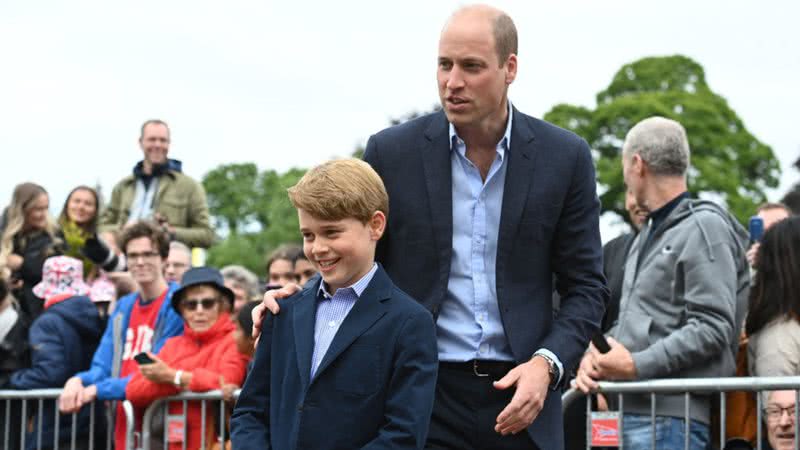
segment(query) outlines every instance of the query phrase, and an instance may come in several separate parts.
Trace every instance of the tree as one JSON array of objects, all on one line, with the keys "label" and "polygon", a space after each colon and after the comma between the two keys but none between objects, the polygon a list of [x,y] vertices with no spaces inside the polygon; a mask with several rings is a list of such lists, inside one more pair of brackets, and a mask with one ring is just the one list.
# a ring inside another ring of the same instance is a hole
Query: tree
[{"label": "tree", "polygon": [[[798,182],[788,191],[782,199],[781,202],[788,206],[793,213],[794,214],[800,214],[800,182]],[[794,166],[797,170],[800,170],[800,158],[795,161]]]},{"label": "tree", "polygon": [[292,169],[282,174],[272,170],[259,172],[254,163],[221,165],[209,172],[202,181],[207,194],[210,213],[215,224],[219,227],[224,239],[208,250],[208,264],[217,267],[233,264],[243,265],[258,274],[264,274],[263,265],[267,254],[282,243],[301,243],[297,215],[288,198],[286,190],[295,184],[306,171],[301,169]]},{"label": "tree", "polygon": [[616,73],[610,85],[596,96],[597,107],[593,109],[565,104],[556,105],[543,117],[548,121],[573,131],[587,140],[593,151],[604,211],[612,211],[628,220],[624,207],[624,187],[620,158],[621,147],[628,130],[641,119],[656,115],[676,120],[686,128],[691,150],[691,167],[688,174],[689,189],[695,195],[707,195],[722,199],[731,212],[744,224],[758,205],[766,200],[765,189],[777,187],[780,174],[780,166],[771,149],[748,132],[741,120],[722,97],[712,91],[706,82],[704,71],[700,65],[687,57],[677,56],[644,58],[624,66]]}]

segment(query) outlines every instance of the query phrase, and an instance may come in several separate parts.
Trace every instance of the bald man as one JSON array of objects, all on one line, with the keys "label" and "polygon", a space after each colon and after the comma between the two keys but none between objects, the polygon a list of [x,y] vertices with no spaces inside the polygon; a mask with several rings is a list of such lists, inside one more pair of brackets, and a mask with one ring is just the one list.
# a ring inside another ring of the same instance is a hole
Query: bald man
[{"label": "bald man", "polygon": [[[560,386],[566,381],[565,370],[575,366],[599,326],[608,292],[603,272],[595,173],[588,144],[574,134],[519,112],[508,99],[508,89],[517,76],[517,29],[509,16],[497,9],[480,5],[457,10],[445,25],[439,40],[437,80],[443,110],[379,132],[369,139],[364,157],[382,177],[390,198],[387,232],[378,244],[376,257],[398,286],[429,309],[437,321],[439,368],[436,395],[426,449],[563,449]],[[274,313],[280,309],[273,297],[285,296],[291,289],[265,295],[264,306]],[[562,301],[557,315],[552,308],[553,275]]]}]

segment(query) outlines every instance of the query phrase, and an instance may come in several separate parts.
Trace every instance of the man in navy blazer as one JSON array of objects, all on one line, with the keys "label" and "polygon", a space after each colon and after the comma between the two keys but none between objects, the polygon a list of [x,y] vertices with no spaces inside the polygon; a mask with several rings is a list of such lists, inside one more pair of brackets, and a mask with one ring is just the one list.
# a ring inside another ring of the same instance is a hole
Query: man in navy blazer
[{"label": "man in navy blazer", "polygon": [[[457,11],[445,26],[440,39],[437,77],[443,110],[382,131],[369,139],[364,157],[384,179],[392,209],[385,235],[378,245],[376,256],[399,287],[426,306],[436,317],[440,365],[435,404],[427,448],[473,449],[538,448],[549,450],[563,448],[560,393],[556,388],[567,381],[565,371],[576,365],[599,326],[608,292],[603,274],[596,181],[591,154],[586,142],[572,133],[523,114],[511,106],[506,93],[517,72],[516,28],[508,15],[487,6],[470,6]],[[561,298],[560,311],[554,313],[551,300],[554,281]]]},{"label": "man in navy blazer", "polygon": [[382,268],[374,262],[375,244],[383,233],[388,206],[388,198],[379,177],[369,165],[360,160],[341,160],[327,163],[308,172],[289,192],[293,204],[297,207],[305,254],[323,275],[307,289],[284,301],[282,314],[268,318],[258,345],[251,370],[232,415],[231,426],[233,448],[238,450],[291,449],[337,450],[352,449],[422,449],[425,444],[434,397],[437,368],[435,327],[430,312],[396,287]]},{"label": "man in navy blazer", "polygon": [[[608,293],[602,269],[602,250],[599,229],[600,207],[592,158],[587,143],[575,134],[523,114],[512,106],[506,94],[517,73],[517,31],[510,17],[497,9],[477,4],[456,11],[444,27],[439,42],[437,81],[443,110],[379,132],[368,140],[364,158],[382,176],[393,210],[375,255],[395,283],[430,310],[436,319],[439,366],[435,400],[426,449],[532,449],[557,450],[564,447],[559,387],[569,380],[566,372],[577,365],[592,335],[598,331]],[[264,307],[275,314],[281,309],[275,299],[287,295],[292,289],[266,293],[262,307],[253,313],[257,329]],[[562,300],[558,313],[552,303],[553,282]]]}]

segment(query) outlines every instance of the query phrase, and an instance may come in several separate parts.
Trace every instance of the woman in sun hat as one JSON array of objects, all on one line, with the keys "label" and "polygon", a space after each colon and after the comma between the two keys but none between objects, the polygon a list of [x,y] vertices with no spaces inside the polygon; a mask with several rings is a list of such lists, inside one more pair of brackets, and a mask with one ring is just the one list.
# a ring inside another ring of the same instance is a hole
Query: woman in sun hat
[{"label": "woman in sun hat", "polygon": [[[43,313],[32,323],[29,333],[31,353],[31,367],[16,371],[11,377],[8,388],[16,389],[40,389],[61,387],[72,374],[89,368],[92,356],[103,332],[103,322],[94,303],[89,297],[90,287],[83,281],[83,266],[81,261],[67,256],[55,256],[47,259],[43,266],[42,281],[32,288],[35,295],[45,300]],[[41,416],[42,448],[52,447],[54,440],[54,402],[47,401]],[[90,411],[88,405],[78,415],[78,442],[88,440]],[[62,416],[60,420],[59,435],[61,443],[66,445],[71,442],[72,416]],[[103,420],[102,405],[95,405],[95,442],[105,442],[97,438],[97,433],[105,433],[105,428],[99,420]],[[37,444],[38,414],[32,414],[34,425],[26,441],[31,449]]]}]

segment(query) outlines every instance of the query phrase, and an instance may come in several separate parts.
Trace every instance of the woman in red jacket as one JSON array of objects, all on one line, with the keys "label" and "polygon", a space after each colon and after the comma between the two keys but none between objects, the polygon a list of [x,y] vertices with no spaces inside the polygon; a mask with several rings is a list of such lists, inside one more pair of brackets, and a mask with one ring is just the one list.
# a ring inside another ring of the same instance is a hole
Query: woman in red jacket
[{"label": "woman in red jacket", "polygon": [[[183,335],[168,339],[158,356],[148,353],[151,363],[140,363],[139,371],[134,374],[126,389],[126,397],[135,407],[146,407],[156,399],[177,394],[185,390],[199,392],[240,386],[244,379],[249,358],[238,352],[233,333],[235,326],[222,302],[233,305],[233,293],[225,287],[220,272],[214,268],[202,267],[189,270],[184,274],[182,287],[172,296],[172,305],[182,316],[185,322]],[[171,402],[169,406],[169,417],[167,438],[172,449],[181,449],[184,426],[186,433],[186,448],[192,450],[200,449],[202,437],[201,403],[188,401],[185,425],[183,421],[183,402]],[[214,422],[213,408],[208,406],[206,421],[206,446],[210,448],[217,436],[211,436]]]}]

